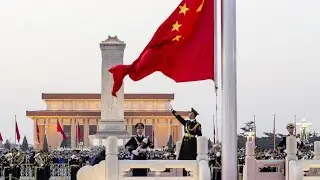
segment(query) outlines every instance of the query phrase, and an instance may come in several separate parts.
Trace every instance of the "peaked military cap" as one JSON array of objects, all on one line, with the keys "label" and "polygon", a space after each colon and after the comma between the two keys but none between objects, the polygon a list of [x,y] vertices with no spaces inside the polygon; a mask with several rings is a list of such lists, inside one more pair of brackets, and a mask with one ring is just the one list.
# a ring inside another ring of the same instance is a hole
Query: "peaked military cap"
[{"label": "peaked military cap", "polygon": [[196,116],[200,114],[193,108],[191,108],[191,111],[188,111],[194,113],[195,115]]},{"label": "peaked military cap", "polygon": [[288,123],[290,124],[287,124],[286,128],[294,128],[295,127],[293,123]]},{"label": "peaked military cap", "polygon": [[144,128],[144,124],[140,122],[141,123],[137,123],[135,126],[136,130],[138,128]]}]

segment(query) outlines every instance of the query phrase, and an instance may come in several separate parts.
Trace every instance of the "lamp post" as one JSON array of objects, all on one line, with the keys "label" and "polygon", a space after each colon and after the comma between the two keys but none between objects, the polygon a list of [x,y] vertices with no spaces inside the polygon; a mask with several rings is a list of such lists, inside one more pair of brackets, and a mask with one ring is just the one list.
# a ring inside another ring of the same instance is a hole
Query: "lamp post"
[{"label": "lamp post", "polygon": [[295,125],[299,126],[300,130],[300,138],[303,143],[307,143],[309,138],[310,126],[313,124],[309,122],[308,122],[304,119],[302,120],[298,123]]}]

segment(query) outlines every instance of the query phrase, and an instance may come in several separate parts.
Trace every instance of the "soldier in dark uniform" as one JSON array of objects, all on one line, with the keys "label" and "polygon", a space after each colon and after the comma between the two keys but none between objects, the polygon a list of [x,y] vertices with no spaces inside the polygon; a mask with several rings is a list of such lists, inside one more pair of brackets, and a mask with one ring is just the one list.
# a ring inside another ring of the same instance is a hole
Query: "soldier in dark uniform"
[{"label": "soldier in dark uniform", "polygon": [[215,180],[221,180],[221,162],[222,164],[221,159],[221,154],[220,152],[216,152],[215,157],[214,163],[214,167],[216,167],[215,172]]},{"label": "soldier in dark uniform", "polygon": [[71,169],[71,180],[75,180],[77,179],[76,176],[78,171],[81,167],[82,163],[79,158],[75,155],[72,155],[70,161],[69,160],[69,165]]},{"label": "soldier in dark uniform", "polygon": [[[47,165],[45,164],[38,164],[36,160],[34,165],[35,171],[35,179],[38,180],[47,180],[49,179],[47,173]],[[43,151],[41,150],[36,154],[40,153],[41,155],[39,156],[43,157],[45,156]],[[45,161],[44,159],[41,160]],[[47,162],[42,162],[45,163]]]},{"label": "soldier in dark uniform", "polygon": [[105,149],[104,149],[101,151],[91,160],[90,165],[93,166],[100,163],[101,161],[105,160],[105,155],[106,157],[105,153]]},{"label": "soldier in dark uniform", "polygon": [[5,155],[5,159],[3,164],[4,170],[4,174],[5,180],[9,180],[9,175],[12,174],[12,162],[9,161],[12,161],[12,155],[13,157],[12,153],[8,152],[10,153],[8,153]]},{"label": "soldier in dark uniform", "polygon": [[[197,154],[197,141],[196,137],[198,136],[202,136],[201,124],[196,120],[196,116],[199,115],[197,111],[191,107],[191,111],[189,113],[189,118],[190,119],[186,120],[178,114],[177,113],[170,105],[169,109],[177,119],[184,127],[184,130],[185,134],[182,141],[181,148],[179,153],[178,160],[196,160]],[[187,176],[187,172],[183,169],[183,176]]]},{"label": "soldier in dark uniform", "polygon": [[[293,123],[289,123],[286,128],[287,128],[288,134],[288,135],[283,137],[278,146],[278,150],[282,153],[285,152],[286,146],[286,137],[291,136],[295,136],[294,133],[294,131],[295,127]],[[304,143],[300,141],[300,143],[298,140],[297,145],[298,150],[301,149],[303,149],[305,145],[304,144]]]},{"label": "soldier in dark uniform", "polygon": [[[286,151],[286,138],[289,136],[295,136],[294,132],[295,126],[293,123],[288,123],[286,127],[288,132],[288,135],[283,137],[278,146],[277,146],[279,151],[282,153],[285,153]],[[297,140],[297,146],[298,150],[304,148],[304,143],[300,141],[299,143]],[[285,174],[285,168],[284,170],[284,176]],[[298,151],[297,154],[298,156]]]},{"label": "soldier in dark uniform", "polygon": [[[140,123],[136,123],[135,127],[137,131],[137,135],[134,136],[130,138],[130,139],[125,145],[125,146],[132,155],[132,159],[135,160],[147,160],[147,154],[146,154],[148,146],[150,148],[154,148],[154,146],[153,144],[148,137],[144,137],[143,134],[144,128],[144,124]],[[137,168],[132,170],[132,176],[147,176],[148,169]]]}]

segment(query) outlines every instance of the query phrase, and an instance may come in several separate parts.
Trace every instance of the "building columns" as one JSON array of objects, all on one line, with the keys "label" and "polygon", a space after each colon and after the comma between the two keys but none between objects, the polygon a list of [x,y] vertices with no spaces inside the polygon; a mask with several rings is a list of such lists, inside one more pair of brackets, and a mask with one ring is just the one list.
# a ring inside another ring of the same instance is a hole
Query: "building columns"
[{"label": "building columns", "polygon": [[132,131],[132,118],[128,118],[127,121],[127,129],[129,136],[131,136],[133,132]]},{"label": "building columns", "polygon": [[169,139],[169,138],[171,134],[171,120],[169,119],[167,119],[168,133],[168,141]]},{"label": "building columns", "polygon": [[154,118],[152,121],[153,136],[155,136],[153,138],[154,142],[153,143],[155,148],[159,147],[158,146],[157,141],[157,133],[156,129],[157,119]]},{"label": "building columns", "polygon": [[77,140],[75,139],[77,139],[76,134],[76,119],[72,118],[74,119],[71,119],[71,148],[76,148],[77,144]]},{"label": "building columns", "polygon": [[37,136],[37,123],[38,121],[37,116],[34,120],[34,133],[35,131],[34,136],[34,142],[36,146],[35,148],[37,149],[41,148],[40,147]]},{"label": "building columns", "polygon": [[89,129],[88,122],[88,118],[85,118],[83,119],[84,123],[84,129],[83,127],[84,131],[83,133],[83,137],[84,143],[83,141],[84,148],[89,148]]}]

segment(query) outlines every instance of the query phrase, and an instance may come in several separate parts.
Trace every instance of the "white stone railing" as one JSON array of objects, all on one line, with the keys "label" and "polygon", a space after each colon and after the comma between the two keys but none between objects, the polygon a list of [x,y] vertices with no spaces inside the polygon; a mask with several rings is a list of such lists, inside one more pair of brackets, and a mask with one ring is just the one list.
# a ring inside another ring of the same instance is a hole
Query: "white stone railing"
[{"label": "white stone railing", "polygon": [[[106,150],[106,161],[101,161],[98,165],[92,166],[85,166],[80,169],[77,174],[77,179],[80,180],[139,180],[195,180],[211,180],[210,171],[208,160],[208,139],[205,137],[197,137],[197,151],[198,153],[197,160],[131,160],[118,160],[118,149],[117,147],[118,141],[116,137],[108,137],[108,138],[105,144]],[[132,177],[127,175],[129,170],[135,168],[148,168],[155,173],[148,173],[148,177]],[[177,175],[182,175],[181,171],[182,167],[191,172],[191,176],[182,177]],[[172,168],[176,169],[169,173],[162,172],[167,168]],[[179,153],[181,143],[178,142],[176,147]]]},{"label": "white stone railing", "polygon": [[[244,169],[243,174],[243,180],[270,180],[268,179],[277,180],[320,180],[320,142],[314,142],[314,160],[297,160],[297,139],[292,136],[287,138],[286,146],[287,145],[286,151],[286,155],[285,160],[256,160],[254,156],[254,143],[251,141],[246,142],[246,156]],[[259,169],[266,166],[278,167],[276,169],[285,169],[285,174],[279,171],[277,172],[259,172]]]}]

